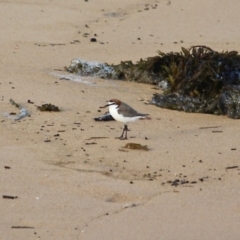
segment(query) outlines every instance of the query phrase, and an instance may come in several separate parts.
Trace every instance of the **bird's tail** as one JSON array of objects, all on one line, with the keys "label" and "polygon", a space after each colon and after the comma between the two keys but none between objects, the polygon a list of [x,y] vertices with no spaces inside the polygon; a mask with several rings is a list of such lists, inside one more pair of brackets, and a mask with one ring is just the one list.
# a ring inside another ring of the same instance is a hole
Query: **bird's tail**
[{"label": "bird's tail", "polygon": [[151,120],[151,116],[150,118],[149,114],[144,114],[146,115],[141,116],[140,120]]}]

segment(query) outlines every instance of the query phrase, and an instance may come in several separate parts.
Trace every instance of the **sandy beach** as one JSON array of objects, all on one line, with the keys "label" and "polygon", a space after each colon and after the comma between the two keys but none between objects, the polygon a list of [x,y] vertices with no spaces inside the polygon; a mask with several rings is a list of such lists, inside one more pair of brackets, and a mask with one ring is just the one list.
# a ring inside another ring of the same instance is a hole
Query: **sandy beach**
[{"label": "sandy beach", "polygon": [[[115,80],[105,80],[96,78],[71,76],[74,81],[64,79],[70,74],[63,69],[70,64],[72,59],[78,58],[115,64],[127,60],[137,61],[157,54],[158,49],[163,52],[180,51],[182,47],[188,48],[194,45],[205,45],[217,51],[240,51],[240,23],[239,18],[240,4],[238,0],[227,1],[211,0],[194,1],[188,0],[130,0],[126,1],[94,0],[70,1],[38,0],[7,0],[0,3],[0,80],[1,98],[0,121],[0,193],[0,236],[0,240],[53,239],[113,240],[152,239],[172,240],[183,239],[187,240],[198,239],[238,240],[240,236],[240,192],[239,183],[240,175],[239,152],[239,120],[234,120],[227,117],[202,114],[193,114],[163,109],[144,103],[152,97],[158,90],[151,85]],[[116,139],[122,132],[123,124],[115,121],[98,122],[93,119],[105,113],[105,109],[99,109],[111,98],[119,99],[127,103],[140,112],[150,114],[151,120],[140,121],[130,124],[129,140],[124,141]],[[27,110],[30,115],[18,121],[13,120],[20,111],[8,101],[11,99]],[[36,107],[49,102],[59,107],[60,112],[41,112]],[[137,143],[148,147],[149,151],[122,148],[128,143]],[[180,182],[185,184],[174,184]]]}]

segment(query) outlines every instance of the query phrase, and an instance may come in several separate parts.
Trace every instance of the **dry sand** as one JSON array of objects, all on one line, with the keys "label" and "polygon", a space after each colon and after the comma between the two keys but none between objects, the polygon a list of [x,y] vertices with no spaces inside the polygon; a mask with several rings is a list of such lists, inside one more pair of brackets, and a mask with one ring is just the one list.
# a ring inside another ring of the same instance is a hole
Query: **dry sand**
[{"label": "dry sand", "polygon": [[[156,55],[157,49],[165,52],[180,51],[181,46],[188,48],[193,45],[206,45],[216,50],[240,50],[240,23],[239,19],[240,5],[239,0],[226,1],[214,0],[193,1],[189,0],[132,0],[124,1],[102,0],[75,1],[51,0],[8,0],[0,2],[0,70],[1,107],[0,168],[0,238],[5,240],[14,239],[106,239],[111,240],[144,239],[202,239],[240,239],[240,208],[239,167],[227,170],[226,167],[239,166],[239,121],[222,116],[191,114],[163,109],[150,105],[146,105],[138,99],[150,99],[155,90],[149,85],[107,80],[84,78],[82,82],[60,80],[60,75],[66,72],[56,70],[69,65],[72,59],[77,58],[113,63],[128,60],[136,61],[142,58]],[[133,106],[137,110],[151,115],[152,121],[139,121],[130,125],[129,136],[135,137],[125,141],[115,140],[121,133],[123,125],[117,122],[95,122],[93,118],[103,113],[98,111],[105,101],[113,97],[118,98]],[[10,98],[28,109],[32,115],[17,122],[3,116],[7,113],[15,112],[19,110],[8,102]],[[35,107],[45,103],[51,103],[60,107],[61,112],[57,113],[40,112]],[[122,148],[128,141],[149,146],[150,151],[126,150]],[[177,179],[189,181],[190,183],[172,187],[171,182]],[[14,199],[5,199],[2,195],[18,196]],[[97,42],[89,42],[92,37],[97,38]],[[35,103],[29,104],[28,99]]]}]

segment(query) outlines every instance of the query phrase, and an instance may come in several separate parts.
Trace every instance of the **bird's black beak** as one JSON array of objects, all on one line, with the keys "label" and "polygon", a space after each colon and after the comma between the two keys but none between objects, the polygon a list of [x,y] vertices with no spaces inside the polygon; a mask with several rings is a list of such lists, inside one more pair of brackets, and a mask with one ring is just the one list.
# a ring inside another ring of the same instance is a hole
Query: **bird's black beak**
[{"label": "bird's black beak", "polygon": [[[101,107],[101,106],[98,108],[105,108],[109,106],[115,104],[113,103],[110,103],[106,104],[106,105]],[[107,102],[109,102],[108,100]]]},{"label": "bird's black beak", "polygon": [[109,106],[108,104],[104,106],[100,106],[99,108],[105,108]]}]

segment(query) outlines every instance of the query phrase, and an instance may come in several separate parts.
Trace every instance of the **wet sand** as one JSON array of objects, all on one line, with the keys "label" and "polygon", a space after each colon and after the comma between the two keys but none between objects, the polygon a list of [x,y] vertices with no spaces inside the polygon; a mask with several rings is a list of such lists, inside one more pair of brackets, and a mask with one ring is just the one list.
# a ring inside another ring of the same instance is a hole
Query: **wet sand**
[{"label": "wet sand", "polygon": [[[239,239],[240,232],[239,187],[240,170],[239,161],[239,121],[220,116],[187,113],[158,108],[152,105],[145,105],[143,100],[149,100],[157,90],[150,85],[92,78],[77,78],[78,81],[60,80],[68,74],[63,70],[74,58],[111,63],[118,63],[122,60],[136,60],[156,55],[158,50],[165,52],[180,51],[182,47],[188,48],[194,45],[206,45],[217,51],[229,50],[240,50],[239,33],[240,26],[239,17],[240,3],[236,0],[230,2],[222,2],[215,0],[193,2],[189,0],[173,1],[138,0],[122,1],[91,0],[78,2],[74,1],[5,1],[1,3],[0,14],[0,53],[1,57],[0,86],[1,90],[0,185],[1,192],[0,205],[0,239],[130,239],[190,239]],[[121,135],[123,124],[116,122],[96,122],[92,119],[103,114],[104,110],[98,108],[111,98],[117,98],[129,104],[140,112],[149,113],[152,119],[148,121],[140,121],[130,124],[129,140],[121,141],[114,138]],[[18,109],[9,103],[10,98],[29,111],[30,116],[18,121],[5,117],[7,113],[19,113]],[[49,102],[59,107],[61,112],[40,112],[36,107]],[[149,152],[122,148],[125,144],[133,142],[149,146]],[[97,42],[91,42],[90,38],[96,38]]]}]

